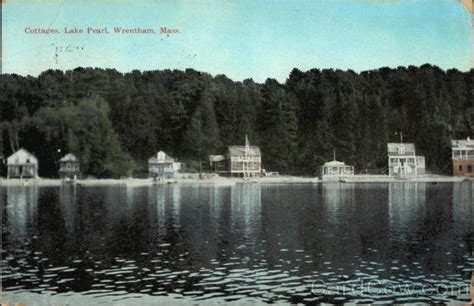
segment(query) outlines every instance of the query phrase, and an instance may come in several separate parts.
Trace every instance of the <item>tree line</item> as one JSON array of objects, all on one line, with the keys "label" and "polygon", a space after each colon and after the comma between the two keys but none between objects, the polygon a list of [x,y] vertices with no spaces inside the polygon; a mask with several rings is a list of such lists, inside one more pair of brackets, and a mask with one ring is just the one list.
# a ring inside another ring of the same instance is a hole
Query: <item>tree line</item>
[{"label": "tree line", "polygon": [[332,69],[301,71],[294,68],[284,84],[270,78],[262,84],[249,79],[237,83],[224,75],[212,75],[190,69],[184,71],[170,70],[121,73],[113,69],[81,68],[66,71],[48,70],[36,77],[2,73],[0,105],[0,155],[4,176],[6,157],[21,147],[35,154],[40,162],[40,177],[57,177],[57,162],[62,155],[72,151],[80,158],[82,171],[87,175],[99,177],[146,176],[148,158],[161,149],[185,162],[190,170],[206,169],[208,154],[223,154],[227,145],[243,145],[246,134],[252,144],[261,146],[264,169],[294,175],[315,175],[320,165],[333,158],[334,150],[338,159],[355,166],[356,172],[373,171],[380,173],[387,167],[386,142],[398,142],[402,132],[404,141],[415,143],[419,154],[425,155],[428,170],[437,173],[450,172],[450,139],[471,136],[473,127],[468,114],[474,105],[474,69],[464,73],[454,69],[445,71],[435,66],[426,64],[420,67],[383,68],[359,73]]}]

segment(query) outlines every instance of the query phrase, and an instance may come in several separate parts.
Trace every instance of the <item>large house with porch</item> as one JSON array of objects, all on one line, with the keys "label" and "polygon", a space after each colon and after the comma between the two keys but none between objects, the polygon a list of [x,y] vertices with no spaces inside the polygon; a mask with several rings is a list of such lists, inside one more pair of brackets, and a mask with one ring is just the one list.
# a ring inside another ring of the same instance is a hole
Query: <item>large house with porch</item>
[{"label": "large house with porch", "polygon": [[39,164],[37,158],[32,154],[24,149],[19,149],[19,150],[7,158],[7,178],[34,178],[38,177],[38,172]]},{"label": "large house with porch", "polygon": [[472,140],[468,137],[467,139],[459,140],[451,140],[452,148],[452,155],[453,171],[453,175],[458,176],[465,176],[474,177],[474,140]]},{"label": "large house with porch", "polygon": [[242,177],[249,177],[260,176],[262,171],[261,164],[261,152],[259,146],[251,146],[246,136],[246,144],[243,146],[229,146],[225,155],[211,155],[209,158],[211,171],[224,175]]},{"label": "large house with porch", "polygon": [[388,143],[387,147],[388,151],[388,168],[390,176],[407,177],[421,175],[425,175],[425,160],[424,156],[417,156],[414,143]]},{"label": "large house with porch", "polygon": [[249,176],[259,176],[261,173],[261,154],[259,146],[251,146],[247,145],[245,146],[229,146],[228,149],[227,155],[229,163],[229,172],[231,176],[240,176],[244,177]]}]

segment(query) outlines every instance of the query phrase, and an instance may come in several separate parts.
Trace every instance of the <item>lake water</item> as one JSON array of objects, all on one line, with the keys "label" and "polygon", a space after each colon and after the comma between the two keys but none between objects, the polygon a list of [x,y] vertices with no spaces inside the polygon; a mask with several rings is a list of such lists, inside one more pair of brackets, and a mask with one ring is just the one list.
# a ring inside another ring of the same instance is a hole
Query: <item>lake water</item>
[{"label": "lake water", "polygon": [[306,184],[237,184],[233,186],[191,185],[167,185],[144,187],[111,186],[91,187],[72,186],[54,187],[21,186],[0,188],[2,208],[2,273],[4,294],[11,304],[16,298],[52,302],[56,296],[65,303],[74,304],[87,296],[88,300],[114,303],[175,301],[180,302],[285,302],[289,303],[334,302],[469,302],[473,297],[469,291],[474,263],[474,213],[473,184],[464,183]]}]

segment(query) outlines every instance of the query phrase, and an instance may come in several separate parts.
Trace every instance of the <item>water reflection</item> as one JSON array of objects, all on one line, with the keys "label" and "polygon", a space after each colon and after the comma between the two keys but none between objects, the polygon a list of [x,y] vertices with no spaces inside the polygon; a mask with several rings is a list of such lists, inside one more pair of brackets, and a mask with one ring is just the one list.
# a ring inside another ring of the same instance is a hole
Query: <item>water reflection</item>
[{"label": "water reflection", "polygon": [[326,213],[327,221],[331,227],[339,227],[343,223],[341,219],[348,213],[350,214],[354,213],[353,208],[356,208],[350,203],[354,198],[354,183],[329,183],[322,186],[322,194],[324,205],[323,207]]},{"label": "water reflection", "polygon": [[474,206],[473,189],[472,184],[468,183],[462,184],[453,184],[452,187],[452,203],[456,203],[453,206],[453,219],[461,221],[456,224],[458,225],[462,225],[462,223],[467,222],[474,223],[474,221],[471,217],[474,213]]},{"label": "water reflection", "polygon": [[412,241],[418,237],[417,232],[420,225],[418,221],[426,214],[425,208],[426,198],[426,194],[425,183],[408,183],[403,182],[399,183],[389,183],[389,197],[388,206],[390,230],[394,239],[401,241]]},{"label": "water reflection", "polygon": [[[91,294],[119,294],[127,296],[133,293],[156,295],[176,294],[198,300],[222,297],[226,300],[241,300],[248,297],[267,302],[284,301],[301,302],[355,300],[363,298],[398,302],[407,298],[414,301],[421,296],[380,294],[358,291],[349,295],[336,291],[330,294],[314,295],[311,286],[316,281],[347,287],[365,279],[414,285],[421,281],[431,283],[440,282],[444,285],[469,284],[473,265],[474,234],[472,184],[441,184],[407,183],[373,184],[266,185],[246,183],[233,186],[179,185],[88,187],[75,186],[47,187],[26,186],[2,188],[3,221],[3,260],[4,287],[8,290],[17,290],[65,292],[73,291]],[[436,298],[466,301],[465,295]],[[422,299],[437,300],[434,296],[422,295]]]},{"label": "water reflection", "polygon": [[69,234],[73,235],[76,229],[77,223],[78,222],[77,217],[77,206],[76,204],[78,200],[77,197],[77,187],[74,185],[63,185],[59,190],[59,204],[61,212],[64,217],[64,221],[66,225],[66,229]]},{"label": "water reflection", "polygon": [[29,229],[34,228],[36,224],[34,224],[38,202],[38,187],[34,186],[9,186],[6,190],[6,197],[7,201],[6,206],[6,213],[4,216],[4,222],[7,221],[8,227],[8,233],[19,239],[25,239],[30,233]]},{"label": "water reflection", "polygon": [[232,229],[235,231],[242,231],[248,239],[256,238],[255,234],[260,226],[261,210],[261,184],[244,183],[246,184],[237,184],[236,186],[232,186],[231,191],[231,215]]}]

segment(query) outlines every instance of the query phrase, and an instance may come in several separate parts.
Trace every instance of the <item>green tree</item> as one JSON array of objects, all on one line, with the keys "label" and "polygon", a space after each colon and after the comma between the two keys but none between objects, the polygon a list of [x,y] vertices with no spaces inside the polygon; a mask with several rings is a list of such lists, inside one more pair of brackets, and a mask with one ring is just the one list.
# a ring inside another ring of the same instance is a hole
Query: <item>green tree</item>
[{"label": "green tree", "polygon": [[295,98],[291,95],[287,94],[283,86],[273,79],[268,79],[265,83],[262,89],[262,97],[261,108],[258,120],[260,142],[263,152],[263,163],[265,167],[271,170],[275,169],[287,173],[293,173],[293,167],[295,163],[297,143],[297,121],[295,107]]},{"label": "green tree", "polygon": [[202,96],[198,105],[189,123],[186,133],[185,132],[183,147],[186,154],[189,158],[197,159],[202,162],[207,159],[210,154],[215,154],[222,145],[220,138],[219,128],[216,121],[212,98],[208,92],[205,92]]}]

